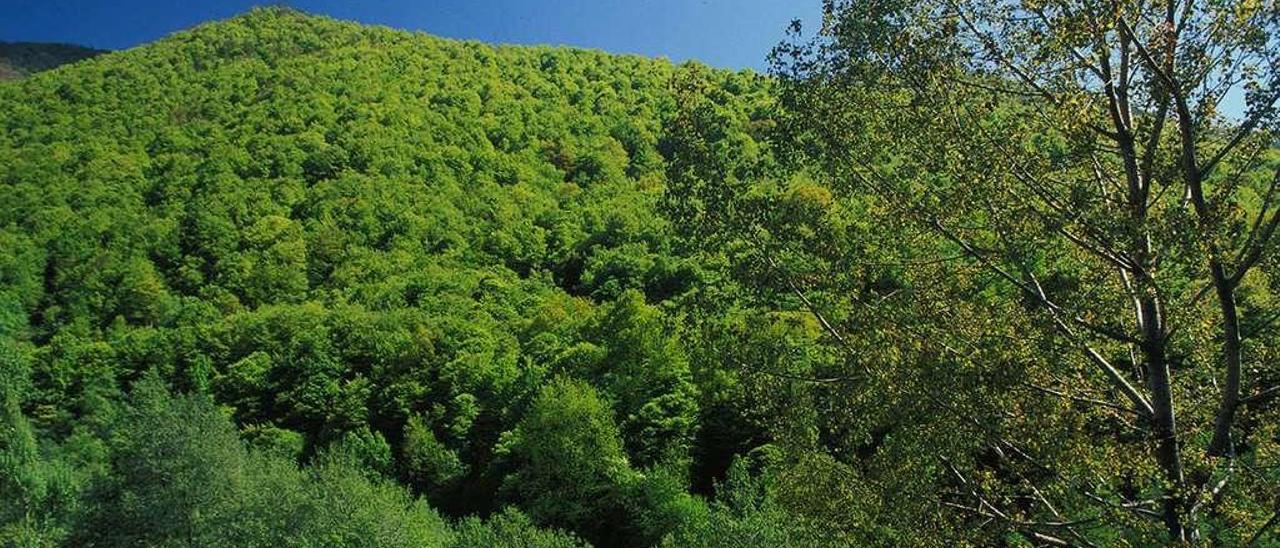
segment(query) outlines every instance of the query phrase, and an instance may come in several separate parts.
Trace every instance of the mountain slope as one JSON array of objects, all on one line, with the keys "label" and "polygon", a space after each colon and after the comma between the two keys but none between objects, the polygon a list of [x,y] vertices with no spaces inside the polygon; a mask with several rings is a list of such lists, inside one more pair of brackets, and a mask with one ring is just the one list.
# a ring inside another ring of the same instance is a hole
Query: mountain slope
[{"label": "mountain slope", "polygon": [[[539,524],[567,529],[607,545],[653,544],[681,521],[670,511],[695,507],[683,467],[700,454],[700,402],[726,383],[700,384],[672,311],[705,275],[679,252],[670,230],[655,210],[664,183],[663,134],[676,100],[671,81],[679,73],[722,90],[731,107],[744,109],[764,99],[761,78],[577,49],[497,47],[352,24],[280,9],[263,9],[0,87],[0,248],[0,336],[17,357],[18,406],[40,438],[74,447],[129,438],[109,434],[139,379],[155,374],[177,391],[209,396],[226,410],[253,450],[306,462],[338,450],[375,476],[393,478],[449,515],[488,514],[514,504]],[[140,509],[135,521],[90,511],[84,523],[53,513],[75,542],[113,542],[93,536],[103,523],[133,523],[138,529],[112,529],[118,539],[168,539]],[[108,476],[84,483],[126,489],[95,508],[114,508],[129,496],[126,470],[79,455]],[[749,449],[759,430],[735,424],[716,438]],[[728,462],[718,453],[694,482],[707,486]],[[661,475],[640,472],[658,465],[675,467]]]},{"label": "mountain slope", "polygon": [[38,72],[97,56],[107,52],[100,50],[70,44],[19,42],[0,42],[0,80],[17,79]]}]

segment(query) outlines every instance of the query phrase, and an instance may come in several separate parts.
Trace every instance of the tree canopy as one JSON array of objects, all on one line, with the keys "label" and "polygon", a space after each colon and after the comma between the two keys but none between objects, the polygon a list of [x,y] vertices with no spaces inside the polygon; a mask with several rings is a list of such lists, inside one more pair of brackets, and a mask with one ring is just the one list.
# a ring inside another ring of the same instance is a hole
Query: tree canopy
[{"label": "tree canopy", "polygon": [[[1280,315],[1274,311],[1278,190],[1276,10],[1272,2],[1010,2],[987,0],[829,1],[817,34],[795,25],[765,75],[568,48],[491,46],[339,21],[271,7],[0,85],[0,544],[20,546],[1034,546],[1269,545],[1280,541]],[[1231,115],[1219,103],[1241,91],[1247,108]]]},{"label": "tree canopy", "polygon": [[[692,485],[708,492],[736,452],[764,442],[756,430],[703,432],[703,402],[735,381],[694,369],[679,304],[702,288],[710,271],[681,252],[671,225],[656,212],[666,175],[662,144],[665,121],[677,106],[668,82],[676,72],[695,69],[744,94],[761,86],[759,75],[674,67],[667,62],[567,48],[489,46],[336,21],[272,7],[182,32],[142,47],[97,57],[0,86],[0,333],[4,338],[5,420],[3,542],[20,544],[337,545],[652,544],[704,513]],[[736,450],[725,454],[707,436],[729,437]]]}]

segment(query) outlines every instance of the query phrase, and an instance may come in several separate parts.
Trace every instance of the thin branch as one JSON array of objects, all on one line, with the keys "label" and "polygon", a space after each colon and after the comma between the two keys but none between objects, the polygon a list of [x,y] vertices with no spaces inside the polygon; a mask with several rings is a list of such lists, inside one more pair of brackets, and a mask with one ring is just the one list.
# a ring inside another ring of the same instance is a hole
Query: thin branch
[{"label": "thin branch", "polygon": [[1264,534],[1277,524],[1280,520],[1280,510],[1277,510],[1250,538],[1246,545],[1247,546],[1256,546]]},{"label": "thin branch", "polygon": [[865,379],[859,377],[812,377],[768,370],[762,368],[752,367],[739,360],[733,359],[738,367],[751,373],[756,373],[778,378],[816,384],[828,384],[846,382],[857,382]]},{"label": "thin branch", "polygon": [[1168,74],[1155,60],[1136,34],[1126,21],[1120,19],[1118,21],[1121,31],[1127,33],[1139,54],[1148,65],[1149,69],[1154,72],[1165,86],[1170,95],[1176,99],[1182,100],[1182,92],[1177,84],[1174,80],[1172,75]]},{"label": "thin branch", "polygon": [[1234,136],[1200,168],[1200,177],[1207,177],[1217,165],[1221,161],[1246,138],[1250,135],[1266,115],[1270,113],[1277,100],[1280,100],[1280,87],[1277,87],[1269,98],[1253,114],[1249,119],[1240,126]]},{"label": "thin branch", "polygon": [[[1276,211],[1272,216],[1257,238],[1253,237],[1259,232],[1252,231],[1248,242],[1252,244],[1247,253],[1240,258],[1235,271],[1228,280],[1233,286],[1239,283],[1244,276],[1261,258],[1280,224],[1280,211]],[[1277,168],[1267,196],[1270,197],[1280,182],[1280,168]],[[1263,204],[1264,211],[1267,204]]]},{"label": "thin branch", "polygon": [[1240,402],[1241,405],[1249,404],[1254,402],[1262,400],[1272,395],[1280,392],[1280,384],[1263,390],[1255,394],[1241,399]]},{"label": "thin branch", "polygon": [[1154,408],[1131,383],[1127,381],[1119,371],[1096,350],[1076,337],[1074,333],[1057,314],[1058,306],[1046,299],[1044,295],[1035,291],[997,265],[988,260],[972,246],[947,229],[939,222],[935,220],[933,224],[946,238],[958,245],[1001,277],[1038,299],[1050,312],[1050,316],[1064,334],[1081,348],[1089,359],[1101,368],[1114,385],[1124,393],[1144,416],[1154,416]]},{"label": "thin branch", "polygon": [[[826,331],[852,356],[857,354],[843,336],[808,297],[791,278],[783,273],[786,285],[815,317]],[[761,250],[768,265],[776,271],[783,272],[771,255],[762,249]],[[869,368],[865,363],[860,362],[866,374],[872,374]]]},{"label": "thin branch", "polygon": [[1141,415],[1136,411],[1114,403],[1102,400],[1071,395],[1064,392],[1026,382],[1023,382],[1022,385],[1042,393],[1048,394],[1080,403],[1095,405],[1122,412],[1137,415]]}]

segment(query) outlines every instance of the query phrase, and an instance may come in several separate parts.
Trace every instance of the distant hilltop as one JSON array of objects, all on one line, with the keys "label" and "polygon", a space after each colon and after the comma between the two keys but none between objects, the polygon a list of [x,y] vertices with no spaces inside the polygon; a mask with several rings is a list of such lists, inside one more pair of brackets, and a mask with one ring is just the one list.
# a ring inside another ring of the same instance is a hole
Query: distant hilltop
[{"label": "distant hilltop", "polygon": [[34,73],[55,68],[61,65],[78,61],[99,55],[107,51],[72,44],[25,42],[0,42],[0,80],[18,79]]}]

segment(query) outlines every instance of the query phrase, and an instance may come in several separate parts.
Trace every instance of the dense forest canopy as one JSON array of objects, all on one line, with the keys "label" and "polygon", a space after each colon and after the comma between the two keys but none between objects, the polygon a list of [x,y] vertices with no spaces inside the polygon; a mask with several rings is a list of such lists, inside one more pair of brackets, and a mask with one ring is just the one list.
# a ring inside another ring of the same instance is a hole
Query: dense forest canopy
[{"label": "dense forest canopy", "polygon": [[[265,9],[0,87],[0,297],[5,404],[3,542],[7,543],[154,544],[485,544],[506,536],[573,545],[572,536],[533,530],[535,523],[605,545],[657,543],[682,523],[731,527],[740,519],[693,497],[724,476],[734,456],[765,443],[762,419],[730,409],[744,385],[734,374],[697,368],[677,303],[695,297],[713,274],[684,256],[655,206],[663,190],[662,123],[676,108],[668,83],[677,70],[697,73],[749,106],[766,89],[761,77],[573,49],[495,47],[351,24],[280,9]],[[327,529],[344,506],[362,509],[343,531]]]},{"label": "dense forest canopy", "polygon": [[[1137,48],[1169,37],[1154,27],[1128,27],[1127,10],[983,1],[830,2],[818,36],[794,35],[775,52],[773,77],[569,48],[492,46],[347,23],[280,8],[264,9],[0,85],[0,544],[19,546],[984,546],[1280,543],[1280,327],[1274,301],[1276,195],[1274,4],[1196,7],[1174,14],[1193,50]],[[1214,110],[1224,81],[1249,91],[1244,121]],[[1116,57],[1122,91],[1091,74]],[[1204,60],[1221,50],[1237,69]]]}]

